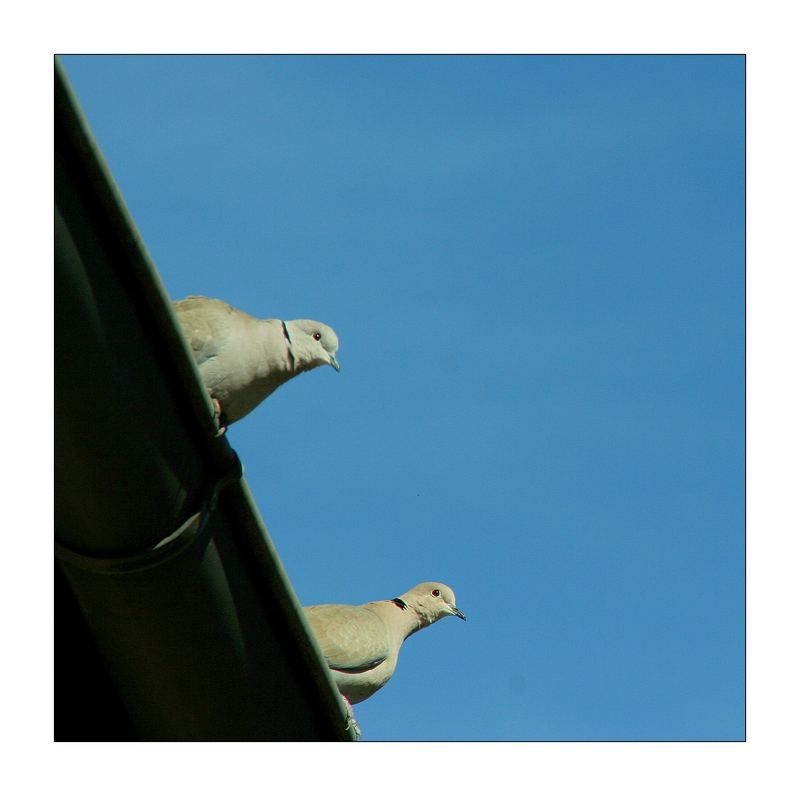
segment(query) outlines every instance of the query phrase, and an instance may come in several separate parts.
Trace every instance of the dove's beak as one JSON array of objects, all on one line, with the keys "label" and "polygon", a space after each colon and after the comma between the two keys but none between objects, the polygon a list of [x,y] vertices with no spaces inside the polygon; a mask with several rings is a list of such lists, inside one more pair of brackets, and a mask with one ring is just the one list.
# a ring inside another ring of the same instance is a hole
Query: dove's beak
[{"label": "dove's beak", "polygon": [[449,607],[453,615],[465,621],[466,621],[466,617],[463,612],[454,606],[450,605]]},{"label": "dove's beak", "polygon": [[330,360],[330,364],[338,373],[340,370],[340,365],[335,356],[331,355]]}]

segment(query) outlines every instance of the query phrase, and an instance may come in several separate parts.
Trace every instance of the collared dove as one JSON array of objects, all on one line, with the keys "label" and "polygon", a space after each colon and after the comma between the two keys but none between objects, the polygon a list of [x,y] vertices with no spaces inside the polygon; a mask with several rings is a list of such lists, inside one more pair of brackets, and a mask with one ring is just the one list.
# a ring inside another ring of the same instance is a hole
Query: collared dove
[{"label": "collared dove", "polygon": [[304,607],[305,615],[339,690],[348,704],[348,714],[354,723],[350,706],[368,698],[384,685],[393,675],[401,645],[408,636],[447,616],[456,616],[465,620],[465,616],[456,606],[455,595],[447,585],[435,582],[425,582],[416,586],[398,598],[371,602],[361,605],[324,604]]},{"label": "collared dove", "polygon": [[245,416],[282,384],[297,375],[321,365],[330,365],[338,371],[340,367],[335,355],[338,348],[338,339],[334,331],[325,324],[311,320],[258,319],[220,300],[201,296],[191,296],[173,303],[178,320],[220,419],[221,430]]}]

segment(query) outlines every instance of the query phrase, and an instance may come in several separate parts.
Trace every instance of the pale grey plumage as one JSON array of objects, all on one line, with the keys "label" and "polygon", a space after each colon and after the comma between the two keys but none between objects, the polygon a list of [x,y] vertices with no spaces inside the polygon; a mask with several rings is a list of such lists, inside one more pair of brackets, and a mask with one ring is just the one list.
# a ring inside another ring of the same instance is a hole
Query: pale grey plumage
[{"label": "pale grey plumage", "polygon": [[338,349],[338,339],[333,329],[322,323],[310,320],[259,319],[239,310],[220,300],[201,296],[191,296],[173,303],[177,317],[209,394],[216,400],[228,423],[235,422],[246,415],[282,384],[300,373],[328,363],[339,371],[339,364],[335,355]]},{"label": "pale grey plumage", "polygon": [[337,686],[349,702],[354,704],[363,701],[374,693],[390,679],[395,669],[401,645],[408,636],[446,616],[453,615],[465,620],[464,614],[456,607],[454,592],[447,585],[434,582],[426,582],[416,586],[397,599],[371,602],[361,605],[325,604],[305,607],[304,612]]}]

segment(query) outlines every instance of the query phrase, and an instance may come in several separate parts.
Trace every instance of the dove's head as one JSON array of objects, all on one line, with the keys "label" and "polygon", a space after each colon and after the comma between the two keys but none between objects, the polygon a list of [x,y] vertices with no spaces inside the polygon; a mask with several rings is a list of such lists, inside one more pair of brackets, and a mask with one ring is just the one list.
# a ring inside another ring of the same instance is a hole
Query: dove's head
[{"label": "dove's head", "polygon": [[298,371],[309,370],[321,365],[330,365],[339,372],[340,367],[335,355],[338,349],[339,342],[336,334],[332,328],[325,324],[317,321],[301,319],[288,321],[285,324],[289,344]]},{"label": "dove's head", "polygon": [[424,582],[402,595],[400,600],[410,607],[413,608],[425,625],[431,624],[444,617],[452,615],[464,620],[467,618],[456,606],[456,601],[454,593],[451,588],[444,584],[436,582]]}]

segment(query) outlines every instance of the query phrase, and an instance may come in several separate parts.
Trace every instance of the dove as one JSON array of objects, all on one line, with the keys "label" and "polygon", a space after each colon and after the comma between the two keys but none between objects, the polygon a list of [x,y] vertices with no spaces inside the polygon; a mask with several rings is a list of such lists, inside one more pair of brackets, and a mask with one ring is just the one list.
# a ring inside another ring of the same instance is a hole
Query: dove
[{"label": "dove", "polygon": [[219,419],[221,430],[244,417],[281,385],[299,374],[322,365],[330,365],[339,372],[340,367],[335,355],[338,349],[338,338],[333,329],[324,323],[312,320],[258,319],[218,299],[201,296],[191,296],[173,303],[176,315]]},{"label": "dove", "polygon": [[397,598],[371,602],[361,605],[325,604],[304,607],[303,611],[334,680],[348,707],[348,714],[353,720],[351,706],[370,697],[392,677],[397,663],[400,647],[407,637],[447,616],[455,616],[466,621],[465,615],[456,606],[455,595],[449,586],[435,582],[423,582]]}]

